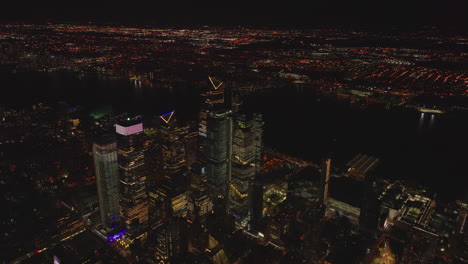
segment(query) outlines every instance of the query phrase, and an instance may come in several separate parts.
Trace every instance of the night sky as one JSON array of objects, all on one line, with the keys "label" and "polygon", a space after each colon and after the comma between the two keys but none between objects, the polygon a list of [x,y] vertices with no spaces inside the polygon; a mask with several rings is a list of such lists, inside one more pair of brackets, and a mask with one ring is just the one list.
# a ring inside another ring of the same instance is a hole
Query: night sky
[{"label": "night sky", "polygon": [[0,9],[0,22],[89,22],[128,24],[143,24],[184,26],[208,24],[215,25],[239,25],[308,26],[332,24],[391,25],[422,25],[429,24],[465,28],[468,20],[465,15],[468,5],[466,0],[393,0],[371,1],[327,0],[319,1],[313,0],[253,1],[161,1],[157,0],[149,1],[138,0],[121,3],[108,1],[96,3],[98,1],[65,1],[55,5],[46,1],[38,1],[33,4],[26,4],[20,1],[3,3]]}]

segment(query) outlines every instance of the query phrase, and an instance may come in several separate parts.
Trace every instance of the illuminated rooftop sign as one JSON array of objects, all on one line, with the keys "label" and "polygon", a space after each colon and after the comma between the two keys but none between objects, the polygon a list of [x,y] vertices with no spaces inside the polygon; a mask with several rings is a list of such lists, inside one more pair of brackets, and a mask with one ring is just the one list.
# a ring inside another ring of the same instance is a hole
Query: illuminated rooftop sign
[{"label": "illuminated rooftop sign", "polygon": [[169,123],[172,117],[173,116],[175,111],[170,111],[172,112],[169,112],[160,116],[160,117],[166,124]]},{"label": "illuminated rooftop sign", "polygon": [[143,127],[142,123],[138,123],[130,126],[124,126],[117,124],[116,127],[116,132],[119,134],[126,136],[138,133],[143,131]]},{"label": "illuminated rooftop sign", "polygon": [[218,80],[218,84],[215,84],[216,79],[215,81],[215,79],[210,77],[211,76],[208,76],[209,80],[211,83],[215,91],[216,90],[223,84],[223,82],[219,82]]}]

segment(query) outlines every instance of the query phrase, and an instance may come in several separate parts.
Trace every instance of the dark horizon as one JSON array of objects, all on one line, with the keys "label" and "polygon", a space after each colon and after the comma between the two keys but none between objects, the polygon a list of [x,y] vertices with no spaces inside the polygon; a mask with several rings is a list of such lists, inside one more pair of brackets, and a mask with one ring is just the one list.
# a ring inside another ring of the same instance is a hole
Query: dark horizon
[{"label": "dark horizon", "polygon": [[180,1],[176,3],[166,3],[158,5],[138,2],[133,2],[124,6],[115,4],[90,8],[84,4],[72,7],[63,5],[37,4],[24,9],[17,4],[9,3],[5,5],[0,12],[0,23],[85,23],[90,22],[104,24],[174,26],[198,26],[202,25],[223,26],[268,26],[291,27],[311,27],[327,25],[358,25],[380,27],[397,26],[401,28],[425,25],[438,26],[444,28],[461,30],[467,28],[467,22],[464,16],[464,12],[466,5],[462,0],[436,1],[400,1],[372,3],[371,1],[362,1],[352,2],[341,0],[305,4],[296,0],[288,1],[287,5],[237,2],[233,4],[206,3],[188,3]]}]

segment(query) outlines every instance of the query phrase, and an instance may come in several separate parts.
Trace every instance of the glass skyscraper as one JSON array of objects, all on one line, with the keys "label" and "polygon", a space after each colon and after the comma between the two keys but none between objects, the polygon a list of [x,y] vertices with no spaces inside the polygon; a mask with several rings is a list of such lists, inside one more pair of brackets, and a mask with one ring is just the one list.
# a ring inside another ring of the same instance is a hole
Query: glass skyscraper
[{"label": "glass skyscraper", "polygon": [[200,161],[206,169],[208,193],[212,201],[221,200],[225,204],[221,207],[225,209],[228,202],[228,188],[231,178],[232,135],[232,113],[228,104],[226,103],[224,90],[218,90],[219,86],[212,85],[214,89],[203,94],[204,101],[200,115],[199,133],[200,155]]},{"label": "glass skyscraper", "polygon": [[108,136],[104,136],[95,141],[93,145],[93,152],[96,175],[97,188],[98,192],[100,211],[102,223],[103,224],[109,227],[118,222],[119,220],[119,178],[117,160],[117,143],[114,137]]},{"label": "glass skyscraper", "polygon": [[189,190],[188,205],[188,218],[193,221],[198,220],[200,223],[202,228],[205,229],[207,228],[207,221],[208,215],[212,213],[213,207],[212,202],[209,198],[207,194],[206,179],[206,172],[205,168],[198,163],[193,163],[191,169],[191,182]]},{"label": "glass skyscraper", "polygon": [[162,123],[160,127],[159,136],[160,151],[161,159],[160,159],[162,170],[163,178],[177,181],[185,187],[188,185],[188,181],[185,176],[187,172],[187,168],[185,139],[189,132],[189,127],[178,125],[175,116],[174,111],[160,116]]},{"label": "glass skyscraper", "polygon": [[146,188],[146,178],[144,166],[144,154],[143,147],[144,139],[142,123],[136,120],[130,120],[121,122],[116,125],[117,139],[117,143],[118,163],[120,179],[120,215],[128,230],[131,235],[139,236],[147,223],[148,217],[148,202]]},{"label": "glass skyscraper", "polygon": [[236,217],[236,222],[239,223],[249,219],[251,204],[251,187],[254,177],[260,172],[261,166],[262,136],[262,118],[260,114],[255,114],[249,118],[243,114],[236,114],[234,118],[233,133],[233,146],[231,183],[229,187],[230,191],[229,208],[231,213]]}]

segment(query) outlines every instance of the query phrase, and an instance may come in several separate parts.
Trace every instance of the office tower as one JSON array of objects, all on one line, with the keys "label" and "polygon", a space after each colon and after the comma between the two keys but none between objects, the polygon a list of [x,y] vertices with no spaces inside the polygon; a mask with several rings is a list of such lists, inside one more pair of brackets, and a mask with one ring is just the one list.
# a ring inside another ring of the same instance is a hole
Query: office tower
[{"label": "office tower", "polygon": [[116,124],[118,161],[120,180],[120,215],[127,228],[129,233],[134,237],[138,237],[143,234],[142,230],[147,222],[148,218],[148,209],[146,189],[146,177],[144,167],[143,138],[143,126],[141,122],[137,120],[127,120]]},{"label": "office tower", "polygon": [[319,251],[320,233],[323,227],[322,219],[325,214],[326,207],[322,202],[316,203],[307,203],[308,205],[305,210],[303,214],[301,215],[302,219],[302,223],[304,223],[305,231],[305,237],[303,245],[303,256],[311,262],[316,259],[321,255]]},{"label": "office tower", "polygon": [[77,211],[69,210],[72,209],[63,203],[58,205],[55,212],[57,217],[57,221],[55,225],[56,229],[56,234],[51,238],[56,242],[70,238],[86,230],[84,222]]},{"label": "office tower", "polygon": [[349,162],[347,164],[347,172],[349,177],[362,181],[365,181],[366,175],[371,171],[377,166],[379,162],[378,158],[360,153],[356,156]]},{"label": "office tower", "polygon": [[96,176],[97,187],[102,224],[109,227],[119,222],[119,178],[117,160],[117,143],[114,137],[108,136],[103,136],[97,140],[93,145],[93,151]]},{"label": "office tower", "polygon": [[232,122],[231,111],[229,107],[226,103],[224,91],[219,89],[223,83],[218,83],[211,78],[210,79],[213,89],[203,94],[204,101],[200,115],[199,131],[200,161],[206,169],[208,191],[211,201],[219,201],[223,203],[219,208],[226,210],[228,195],[228,188],[231,178],[232,135]]},{"label": "office tower", "polygon": [[157,226],[165,222],[177,217],[187,217],[188,210],[188,206],[187,191],[179,184],[169,179],[166,179],[159,182],[149,190],[149,203],[150,221],[152,226]]},{"label": "office tower", "polygon": [[197,193],[199,192],[195,193],[191,193],[189,197],[188,204],[188,208],[189,216],[190,218],[195,220],[195,219],[199,221],[202,228],[206,228],[207,226],[207,218],[211,213],[213,209],[213,206],[211,201],[207,195],[203,193]]},{"label": "office tower", "polygon": [[250,225],[249,229],[259,230],[259,224],[261,221],[263,217],[263,208],[264,184],[257,178],[256,177],[250,187],[252,191],[251,194],[251,203],[250,214],[251,212],[250,221]]},{"label": "office tower", "polygon": [[376,235],[378,230],[380,213],[379,214],[380,202],[378,198],[381,192],[379,189],[381,186],[377,182],[375,175],[372,175],[371,171],[377,167],[379,160],[378,158],[360,153],[347,164],[347,172],[349,177],[362,182],[363,186],[362,200],[361,205],[359,219],[359,229],[360,233],[371,237]]},{"label": "office tower", "polygon": [[148,196],[148,214],[149,225],[151,229],[153,229],[158,226],[165,222],[167,222],[170,216],[170,211],[169,204],[166,191],[161,189],[164,185],[159,184],[149,187]]},{"label": "office tower", "polygon": [[191,170],[191,182],[189,191],[188,204],[188,218],[194,221],[198,221],[203,229],[206,229],[207,225],[207,217],[212,213],[213,207],[212,202],[209,198],[207,193],[206,180],[206,172],[205,168],[198,163],[193,163]]},{"label": "office tower", "polygon": [[235,114],[233,125],[232,168],[230,191],[229,207],[230,211],[235,217],[238,224],[242,222],[247,223],[250,217],[252,204],[252,199],[251,195],[252,191],[252,183],[255,176],[260,172],[261,166],[262,130],[262,120],[260,114],[255,114],[250,118],[243,114]]},{"label": "office tower", "polygon": [[156,239],[157,243],[155,256],[156,256],[158,260],[163,261],[160,263],[166,263],[169,258],[177,256],[187,252],[188,250],[188,241],[187,222],[182,218],[176,218],[171,221],[159,227],[156,233]]},{"label": "office tower", "polygon": [[378,198],[380,194],[379,187],[376,180],[374,176],[368,173],[365,177],[363,184],[364,188],[363,193],[363,197],[360,210],[359,221],[359,230],[361,234],[367,235],[371,237],[376,236],[378,230],[380,213],[380,202]]},{"label": "office tower", "polygon": [[207,191],[207,180],[206,169],[202,164],[197,162],[197,163],[192,164],[190,172],[191,177],[190,188],[188,188],[192,191],[197,191],[206,193]]},{"label": "office tower", "polygon": [[209,234],[206,227],[202,227],[201,223],[200,222],[196,220],[192,221],[193,220],[188,220],[189,224],[189,228],[188,232],[189,234],[188,241],[189,239],[189,244],[190,252],[194,252],[198,251],[201,252],[205,251],[208,245],[208,240]]},{"label": "office tower", "polygon": [[160,178],[166,178],[174,181],[185,187],[189,184],[186,178],[186,153],[185,138],[189,133],[189,126],[179,126],[176,121],[175,112],[171,110],[171,112],[161,115],[160,118],[162,122],[160,127],[158,144],[160,144],[160,156],[161,154],[160,162],[161,172],[164,176]]},{"label": "office tower", "polygon": [[319,202],[324,205],[328,205],[328,194],[329,184],[331,169],[331,160],[330,158],[326,158],[322,160],[321,176],[320,191],[320,193]]},{"label": "office tower", "polygon": [[191,123],[189,127],[189,133],[186,135],[185,140],[185,144],[186,150],[185,148],[186,158],[186,164],[187,168],[191,166],[196,162],[197,162],[198,148],[198,124],[194,123],[193,124]]},{"label": "office tower", "polygon": [[146,182],[147,188],[150,188],[156,184],[159,180],[163,179],[164,176],[160,167],[162,163],[161,160],[161,156],[160,145],[158,141],[158,137],[157,133],[150,133],[146,135],[147,138],[145,142],[145,152],[144,150],[145,164],[146,175],[147,177]]}]

